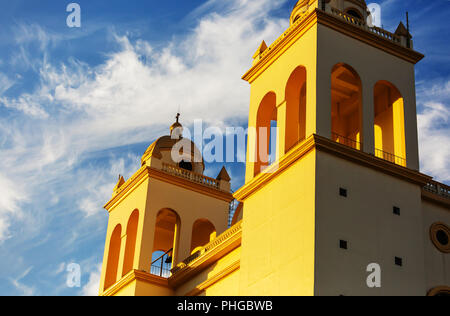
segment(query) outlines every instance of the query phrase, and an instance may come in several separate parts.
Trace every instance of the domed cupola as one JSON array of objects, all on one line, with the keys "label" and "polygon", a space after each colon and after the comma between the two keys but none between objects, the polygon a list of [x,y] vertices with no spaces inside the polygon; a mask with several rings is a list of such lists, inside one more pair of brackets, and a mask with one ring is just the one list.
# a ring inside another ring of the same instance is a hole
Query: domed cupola
[{"label": "domed cupola", "polygon": [[[366,3],[365,0],[347,0],[343,1],[343,6],[342,11],[343,11],[348,15],[364,20],[367,18],[368,14],[368,8]],[[332,2],[336,1],[337,2],[338,1],[334,0]]]},{"label": "domed cupola", "polygon": [[309,8],[311,4],[318,0],[299,0],[296,5],[295,5],[290,18],[290,23],[291,25],[295,23]]},{"label": "domed cupola", "polygon": [[[203,175],[203,172],[205,167],[202,155],[200,151],[195,144],[195,143],[188,139],[183,138],[183,127],[179,120],[180,114],[177,114],[176,121],[170,128],[170,135],[163,136],[158,139],[148,147],[141,160],[142,166],[147,165],[151,165],[158,161],[157,166],[161,163],[174,166]],[[173,155],[175,149],[176,155],[176,160]]]},{"label": "domed cupola", "polygon": [[183,134],[183,127],[181,123],[179,123],[180,113],[178,113],[176,117],[176,121],[170,128],[170,136],[174,139],[181,139]]}]

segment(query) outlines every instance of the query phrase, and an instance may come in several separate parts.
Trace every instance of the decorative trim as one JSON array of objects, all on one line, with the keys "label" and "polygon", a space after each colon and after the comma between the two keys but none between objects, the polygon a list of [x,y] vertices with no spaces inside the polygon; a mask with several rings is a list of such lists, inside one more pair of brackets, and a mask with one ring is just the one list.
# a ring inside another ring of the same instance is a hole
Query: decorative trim
[{"label": "decorative trim", "polygon": [[428,292],[427,296],[436,296],[444,294],[445,295],[450,296],[450,287],[448,286],[439,286],[432,289]]},{"label": "decorative trim", "polygon": [[234,196],[237,200],[243,202],[250,196],[262,188],[282,173],[288,168],[312,150],[317,149],[356,163],[385,173],[409,182],[423,186],[431,180],[431,177],[425,175],[418,172],[392,163],[355,149],[335,142],[324,137],[313,134],[307,139],[296,146],[277,162],[267,168],[264,173],[258,175],[236,192]]},{"label": "decorative trim", "polygon": [[198,296],[204,291],[219,281],[237,270],[240,269],[240,259],[236,260],[238,261],[233,262],[233,263],[211,277],[207,279],[207,280],[196,286],[196,288],[190,291],[183,296]]},{"label": "decorative trim", "polygon": [[112,212],[117,204],[132,192],[143,182],[149,178],[151,178],[163,181],[167,183],[173,184],[195,192],[219,199],[229,203],[234,199],[231,193],[216,189],[200,184],[172,175],[151,167],[144,166],[129,180],[121,187],[121,191],[112,198],[104,207],[108,212]]},{"label": "decorative trim", "polygon": [[[449,254],[450,252],[450,228],[445,224],[441,222],[438,222],[433,224],[430,228],[430,237],[432,242],[437,249],[441,252],[445,254]],[[446,245],[441,244],[437,237],[437,232],[442,231],[446,234],[449,241]]]},{"label": "decorative trim", "polygon": [[411,63],[416,64],[425,57],[423,54],[394,43],[382,37],[359,28],[340,19],[328,13],[318,10],[317,9],[318,23],[328,27],[343,34],[354,38],[372,46]]},{"label": "decorative trim", "polygon": [[267,68],[286,50],[295,43],[296,40],[304,34],[312,27],[317,24],[317,18],[316,11],[314,10],[309,14],[302,18],[297,21],[291,26],[261,55],[261,59],[253,66],[247,72],[242,78],[242,79],[251,83]]},{"label": "decorative trim", "polygon": [[424,58],[423,54],[394,43],[382,37],[359,28],[340,19],[333,15],[316,8],[295,23],[290,27],[261,55],[261,59],[254,65],[243,75],[242,79],[251,83],[267,68],[286,50],[295,43],[295,41],[315,25],[320,24],[328,27],[345,35],[349,36],[411,63],[415,64]]},{"label": "decorative trim", "polygon": [[228,203],[232,201],[233,197],[231,193],[216,189],[200,184],[193,182],[183,178],[168,174],[159,170],[153,168],[149,168],[149,174],[150,178],[157,179],[169,183],[173,184],[177,186],[185,188],[195,192],[199,193],[222,200]]},{"label": "decorative trim", "polygon": [[423,199],[428,201],[439,205],[445,207],[449,212],[450,210],[450,199],[442,196],[438,194],[430,192],[424,188],[422,188],[422,197]]},{"label": "decorative trim", "polygon": [[197,256],[193,257],[192,261],[183,262],[180,266],[172,270],[172,275],[169,279],[169,285],[175,289],[185,282],[198,274],[212,264],[216,262],[241,245],[242,231],[242,221],[241,221],[211,242],[205,246],[203,248]]},{"label": "decorative trim", "polygon": [[393,163],[383,159],[356,149],[343,145],[321,136],[315,135],[316,141],[316,148],[323,151],[336,155],[351,161],[377,170],[409,182],[420,185],[422,187],[432,180],[432,177],[426,175],[414,170]]},{"label": "decorative trim", "polygon": [[158,276],[146,272],[135,270],[133,270],[128,273],[120,280],[103,292],[100,296],[113,296],[123,288],[129,284],[134,281],[141,281],[155,285],[164,287],[169,288],[168,280]]},{"label": "decorative trim", "polygon": [[110,213],[118,203],[120,201],[125,198],[134,191],[134,189],[138,187],[141,183],[148,179],[148,175],[147,170],[148,167],[144,166],[139,169],[126,183],[122,185],[117,193],[113,196],[111,200],[104,205],[104,208]]}]

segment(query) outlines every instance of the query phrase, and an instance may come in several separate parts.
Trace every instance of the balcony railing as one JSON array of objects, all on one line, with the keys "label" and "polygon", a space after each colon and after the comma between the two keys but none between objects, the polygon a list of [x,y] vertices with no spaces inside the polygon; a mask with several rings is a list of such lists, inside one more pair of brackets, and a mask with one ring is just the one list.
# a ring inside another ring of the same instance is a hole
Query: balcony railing
[{"label": "balcony railing", "polygon": [[444,184],[437,182],[433,181],[429,183],[428,183],[426,187],[424,189],[429,192],[433,193],[446,198],[450,198],[450,187]]},{"label": "balcony railing", "polygon": [[169,278],[171,274],[172,262],[172,255],[173,249],[171,249],[165,253],[160,257],[151,263],[151,266],[150,273],[164,278]]},{"label": "balcony railing", "polygon": [[358,27],[364,30],[372,33],[376,35],[392,42],[400,45],[401,41],[400,37],[388,31],[381,28],[375,26],[369,27],[366,22],[360,19],[353,16],[347,14],[337,9],[332,7],[330,12],[334,15],[337,16],[348,23]]},{"label": "balcony railing", "polygon": [[[376,157],[390,162],[400,166],[405,167],[407,166],[406,159],[403,158],[395,155],[391,153],[375,148],[375,155]],[[359,142],[355,140],[342,136],[335,133],[332,133],[332,140],[345,146],[350,147],[357,150],[362,150],[362,143]]]},{"label": "balcony railing", "polygon": [[219,189],[220,185],[220,181],[212,178],[207,177],[201,174],[195,173],[191,171],[172,165],[164,163],[163,163],[162,167],[162,171],[166,173],[180,177],[196,183],[204,185],[215,189]]},{"label": "balcony railing", "polygon": [[336,142],[346,146],[357,150],[361,150],[362,149],[362,145],[361,143],[357,141],[340,135],[335,133],[332,133],[332,139]]},{"label": "balcony railing", "polygon": [[176,274],[178,272],[183,269],[198,258],[218,247],[227,240],[231,239],[235,235],[241,233],[242,229],[242,221],[240,221],[215,239],[201,248],[201,249],[190,256],[174,268],[171,270],[172,274]]},{"label": "balcony railing", "polygon": [[403,167],[405,167],[407,166],[406,159],[384,151],[379,149],[375,148],[375,156],[382,159]]}]

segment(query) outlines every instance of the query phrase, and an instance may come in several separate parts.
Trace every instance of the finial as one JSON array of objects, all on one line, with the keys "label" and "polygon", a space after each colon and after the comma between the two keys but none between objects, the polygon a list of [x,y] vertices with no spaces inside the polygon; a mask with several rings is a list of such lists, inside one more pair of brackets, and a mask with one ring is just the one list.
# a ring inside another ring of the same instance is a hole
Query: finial
[{"label": "finial", "polygon": [[181,115],[180,113],[177,113],[176,117],[176,121],[170,128],[170,136],[174,139],[178,139],[182,137],[183,128],[179,121],[179,119]]}]

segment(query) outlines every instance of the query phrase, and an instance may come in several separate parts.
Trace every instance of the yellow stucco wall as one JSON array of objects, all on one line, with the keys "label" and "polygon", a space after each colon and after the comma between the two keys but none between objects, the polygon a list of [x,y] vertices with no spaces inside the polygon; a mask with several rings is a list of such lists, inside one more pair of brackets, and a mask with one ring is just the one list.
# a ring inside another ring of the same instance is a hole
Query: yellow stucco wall
[{"label": "yellow stucco wall", "polygon": [[[270,92],[276,93],[276,103],[278,115],[278,123],[279,133],[278,148],[279,156],[285,154],[286,107],[285,94],[288,81],[291,75],[297,67],[302,66],[306,68],[306,102],[307,106],[306,115],[306,138],[316,132],[316,112],[314,106],[316,102],[317,87],[316,82],[317,40],[317,24],[308,29],[304,29],[305,33],[295,41],[281,54],[275,57],[269,67],[264,70],[251,84],[251,95],[249,113],[249,128],[256,127],[257,114],[259,106],[265,95]],[[250,137],[247,155],[246,176],[246,184],[254,177],[254,156],[255,140]]]},{"label": "yellow stucco wall", "polygon": [[[228,216],[229,202],[179,186],[170,182],[157,179],[151,177],[136,186],[121,200],[110,211],[100,289],[101,294],[104,289],[105,277],[109,247],[109,240],[113,230],[119,223],[122,227],[122,236],[117,278],[118,282],[127,271],[122,270],[125,254],[127,224],[130,216],[134,210],[139,209],[139,218],[133,267],[136,270],[150,272],[154,242],[156,218],[161,209],[169,209],[175,211],[179,217],[179,225],[177,226],[174,265],[189,256],[191,251],[192,231],[194,223],[200,219],[206,219],[213,224],[218,234],[226,230]],[[135,290],[140,292],[146,285],[139,285]]]},{"label": "yellow stucco wall", "polygon": [[[239,262],[241,257],[241,248],[238,247],[199,273],[181,285],[176,290],[175,295],[185,295],[197,289],[200,293],[194,295],[221,296],[234,296],[239,295],[239,283],[240,271],[239,266],[230,273],[226,272],[229,267]],[[219,275],[224,275],[223,278],[217,279]]]},{"label": "yellow stucco wall", "polygon": [[[117,280],[121,279],[124,273],[123,268],[126,240],[126,231],[128,220],[134,210],[139,210],[139,222],[137,232],[137,236],[142,236],[143,232],[143,219],[145,210],[147,203],[147,194],[148,180],[146,180],[139,185],[128,195],[120,201],[121,202],[110,211],[106,239],[104,256],[101,279],[100,292],[103,292],[107,261],[109,250],[109,240],[114,229],[119,223],[122,227],[122,236],[120,256],[119,260]],[[136,238],[136,249],[139,249],[142,245],[142,238]],[[140,254],[139,251],[135,251],[135,263],[139,261]],[[136,264],[132,265],[137,268]]]},{"label": "yellow stucco wall", "polygon": [[241,265],[240,278],[240,295],[314,295],[314,287],[315,201],[315,151],[311,151],[264,187],[245,200],[244,206]]},{"label": "yellow stucco wall", "polygon": [[[182,281],[172,287],[141,280],[134,280],[118,290],[117,296],[140,295],[219,295],[224,296],[245,295],[267,296],[288,295],[423,295],[432,287],[449,284],[450,269],[448,256],[438,252],[429,241],[427,228],[437,220],[449,223],[448,209],[422,201],[421,186],[374,168],[365,166],[315,148],[299,156],[277,175],[268,178],[261,174],[255,178],[254,161],[255,138],[249,135],[246,171],[246,185],[239,192],[254,188],[244,199],[241,245],[220,258],[216,258]],[[249,128],[256,126],[259,106],[268,93],[273,93],[279,129],[277,147],[279,163],[285,157],[286,145],[295,143],[295,138],[285,134],[296,129],[287,127],[286,85],[293,72],[300,66],[306,69],[306,116],[299,121],[306,122],[305,137],[312,140],[313,133],[331,139],[331,73],[334,66],[341,63],[348,65],[356,71],[361,79],[362,91],[362,131],[354,124],[345,128],[356,132],[355,138],[363,141],[363,152],[374,154],[375,141],[374,94],[375,84],[383,79],[396,86],[404,99],[404,119],[396,112],[392,116],[405,131],[406,149],[390,143],[393,153],[407,157],[408,169],[419,170],[414,72],[414,64],[320,24],[310,23],[296,33],[269,58],[251,71],[247,78],[251,85],[249,116]],[[156,217],[161,209],[175,210],[179,218],[176,232],[174,262],[179,263],[191,255],[192,227],[197,220],[206,219],[214,225],[218,236],[227,229],[228,201],[190,189],[164,179],[150,178],[138,185],[110,211],[101,286],[103,290],[110,235],[118,223],[122,225],[121,248],[117,280],[122,277],[128,218],[135,209],[140,210],[133,269],[149,272],[153,249]],[[370,263],[379,263],[382,269],[382,289],[369,289],[366,284],[367,273],[366,268]],[[184,273],[208,256],[208,252],[192,262],[178,273]],[[339,248],[339,240],[347,240],[350,248],[346,251]],[[162,166],[162,162],[152,158],[146,162],[151,166]],[[403,267],[394,266],[394,257],[401,257],[404,263]],[[339,197],[340,187],[348,190],[348,198]],[[393,214],[393,206],[402,208],[401,217]],[[380,117],[382,125],[392,125],[389,118]],[[348,2],[340,1],[337,6],[342,9],[348,6]],[[165,152],[162,159],[169,159]],[[167,284],[176,279],[176,274]]]}]

